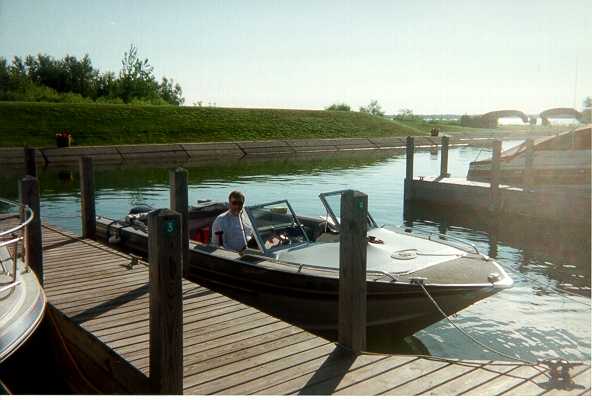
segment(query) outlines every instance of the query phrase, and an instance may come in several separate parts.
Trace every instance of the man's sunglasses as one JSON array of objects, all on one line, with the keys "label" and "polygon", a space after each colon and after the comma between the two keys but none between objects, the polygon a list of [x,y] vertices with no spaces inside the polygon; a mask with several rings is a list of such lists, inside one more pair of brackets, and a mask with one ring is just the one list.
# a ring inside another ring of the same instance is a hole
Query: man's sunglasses
[{"label": "man's sunglasses", "polygon": [[243,202],[241,201],[233,200],[229,202],[231,203],[229,204],[234,205],[238,205],[242,206],[243,204]]}]

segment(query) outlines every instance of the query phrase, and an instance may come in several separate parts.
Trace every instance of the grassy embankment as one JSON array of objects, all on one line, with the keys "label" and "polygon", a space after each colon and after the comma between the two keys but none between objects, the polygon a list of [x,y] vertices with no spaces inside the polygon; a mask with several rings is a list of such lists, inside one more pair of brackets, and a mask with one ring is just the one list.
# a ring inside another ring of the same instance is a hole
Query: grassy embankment
[{"label": "grassy embankment", "polygon": [[[219,141],[272,139],[359,137],[401,136],[428,134],[433,124],[394,121],[355,112],[296,110],[212,108],[161,106],[148,106],[6,102],[0,102],[0,147],[29,145],[34,146],[55,146],[55,134],[66,129],[74,136],[75,145],[90,145]],[[440,132],[450,132],[465,129],[458,126],[441,125]]]}]

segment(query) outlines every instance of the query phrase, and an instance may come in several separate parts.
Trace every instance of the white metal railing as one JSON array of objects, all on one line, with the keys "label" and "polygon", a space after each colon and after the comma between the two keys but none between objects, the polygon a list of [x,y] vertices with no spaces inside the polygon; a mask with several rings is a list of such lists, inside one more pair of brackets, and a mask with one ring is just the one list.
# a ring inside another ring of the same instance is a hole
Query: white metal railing
[{"label": "white metal railing", "polygon": [[[445,234],[441,233],[435,233],[425,229],[400,225],[401,226],[389,226],[390,229],[394,228],[403,232],[409,235],[418,237],[433,241],[447,244],[460,250],[475,254],[487,259],[488,257],[481,253],[475,245],[469,241]],[[422,236],[413,232],[419,232]],[[382,227],[388,226],[386,224]],[[465,245],[462,247],[459,245]]]},{"label": "white metal railing", "polygon": [[[24,240],[24,233],[25,227],[34,219],[34,213],[29,207],[20,203],[0,198],[0,293],[21,283],[17,281],[17,274],[18,256],[25,257],[25,246],[19,246]],[[8,224],[8,227],[4,227],[4,221],[10,221],[14,219],[14,224]]]}]

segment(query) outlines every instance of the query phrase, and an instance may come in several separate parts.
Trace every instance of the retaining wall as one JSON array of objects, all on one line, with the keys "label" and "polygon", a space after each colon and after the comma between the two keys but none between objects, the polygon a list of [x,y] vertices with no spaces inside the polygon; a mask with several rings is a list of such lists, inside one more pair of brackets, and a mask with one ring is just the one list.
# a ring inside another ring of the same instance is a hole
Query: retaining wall
[{"label": "retaining wall", "polygon": [[[187,162],[205,162],[222,159],[228,160],[287,157],[296,156],[312,156],[316,153],[324,154],[357,151],[382,151],[405,149],[405,137],[381,137],[377,138],[302,139],[223,142],[155,144],[120,145],[106,146],[77,146],[66,148],[37,148],[36,153],[36,160],[39,165],[69,165],[77,163],[81,156],[91,156],[97,164],[115,164],[161,160]],[[19,168],[24,166],[24,151],[20,146],[10,148],[0,148],[0,166]],[[417,136],[414,145],[419,148],[437,146],[441,143],[441,137]],[[489,145],[489,139],[450,137],[450,145],[469,144]]]}]

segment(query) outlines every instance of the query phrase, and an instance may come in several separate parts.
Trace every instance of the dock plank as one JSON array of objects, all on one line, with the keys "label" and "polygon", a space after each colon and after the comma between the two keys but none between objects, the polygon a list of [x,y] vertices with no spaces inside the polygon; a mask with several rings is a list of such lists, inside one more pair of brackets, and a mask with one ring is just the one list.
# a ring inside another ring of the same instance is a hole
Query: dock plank
[{"label": "dock plank", "polygon": [[[297,328],[291,326],[284,322],[273,320],[258,320],[254,322],[242,324],[235,327],[231,327],[220,332],[211,332],[208,334],[194,334],[190,337],[188,332],[184,332],[184,341],[186,338],[189,345],[184,351],[184,356],[219,348],[223,349],[218,354],[224,354],[228,351],[227,347],[237,342],[241,342],[244,346],[248,346],[249,340],[254,339],[255,344],[263,339],[258,336],[279,331],[288,328],[294,329],[294,334],[298,332]],[[131,361],[139,359],[141,354],[137,350],[146,346],[142,343],[129,346],[119,351],[127,356],[125,357]],[[282,335],[286,334],[286,331],[279,333]]]},{"label": "dock plank", "polygon": [[[241,323],[248,319],[256,324],[260,324],[265,317],[253,310],[248,309],[243,311],[240,315],[232,315],[221,322],[215,322],[208,324],[203,324],[189,327],[184,325],[184,335],[188,334],[187,330],[191,333],[202,334],[223,329],[228,329],[228,326],[242,325]],[[138,344],[142,342],[146,342],[146,348],[148,345],[148,334],[144,332],[144,334],[112,340],[108,343],[115,349],[121,348],[133,344]]]},{"label": "dock plank", "polygon": [[435,361],[422,358],[419,358],[411,362],[399,364],[399,362],[395,363],[395,367],[372,377],[366,378],[359,382],[348,385],[347,381],[342,381],[335,389],[334,394],[343,395],[354,395],[360,393],[371,395],[376,395],[389,390],[399,385],[414,381],[446,366],[446,362]]},{"label": "dock plank", "polygon": [[523,382],[533,378],[541,373],[530,366],[523,366],[512,370],[509,372],[501,374],[484,384],[463,393],[463,395],[475,395],[490,396],[497,395]]},{"label": "dock plank", "polygon": [[447,382],[471,371],[478,367],[451,362],[444,367],[423,375],[413,380],[398,384],[393,388],[380,393],[382,395],[418,395],[429,390],[434,387]]},{"label": "dock plank", "polygon": [[200,372],[194,374],[191,368],[185,369],[184,388],[188,388],[199,383],[207,382],[216,379],[227,377],[234,374],[244,374],[245,370],[255,368],[258,373],[262,371],[262,368],[258,368],[269,362],[283,358],[290,355],[295,354],[317,347],[328,344],[326,340],[321,338],[314,337],[311,333],[309,338],[301,342],[297,342],[275,350],[256,355],[245,360],[241,360],[227,364],[221,367],[210,369]]},{"label": "dock plank", "polygon": [[321,356],[329,354],[335,349],[334,343],[325,343],[323,345],[281,358],[257,368],[253,368],[243,371],[239,374],[228,377],[222,380],[220,379],[208,382],[188,388],[188,393],[199,395],[202,394],[217,394],[224,390],[230,391],[231,394],[242,394],[242,391],[230,390],[235,386],[245,382],[251,382],[256,380],[269,382],[270,377],[281,371],[298,364],[316,359]]},{"label": "dock plank", "polygon": [[244,394],[248,395],[291,380],[315,371],[322,367],[334,362],[335,356],[335,347],[328,347],[324,352],[314,352],[313,358],[305,359],[301,359],[290,367],[276,371],[275,373],[256,378],[233,385],[227,385],[224,389],[216,390],[214,394],[221,395],[239,395]]},{"label": "dock plank", "polygon": [[323,363],[319,369],[280,383],[255,392],[256,395],[283,395],[296,394],[307,385],[312,385],[326,380],[338,378],[358,369],[378,362],[388,357],[381,355],[361,355],[357,357],[342,355],[341,357],[337,356],[331,359],[327,363]]},{"label": "dock plank", "polygon": [[499,374],[508,372],[518,367],[516,365],[490,364],[483,363],[485,364],[470,372],[459,376],[454,379],[450,380],[443,384],[422,393],[422,395],[459,395],[476,388],[496,378]]},{"label": "dock plank", "polygon": [[[294,327],[289,327],[271,332],[254,337],[256,338],[247,339],[223,346],[218,346],[212,349],[208,348],[207,344],[203,346],[201,351],[184,352],[184,376],[194,375],[208,370],[267,353],[267,352],[281,349],[289,345],[300,343],[311,339],[311,335]],[[148,366],[148,359],[144,358],[133,362],[140,369]],[[186,346],[191,347],[193,343],[189,341]]]},{"label": "dock plank", "polygon": [[[123,327],[109,327],[92,331],[98,337],[106,341],[108,341],[128,335],[134,335],[146,333],[148,332],[148,315],[145,319],[135,322],[130,322]],[[184,315],[184,323],[187,323],[187,326],[192,326],[192,323],[210,323],[211,319],[220,316],[226,316],[235,312],[245,310],[249,311],[250,310],[247,306],[240,304],[233,305],[224,310],[217,310],[195,315]]]},{"label": "dock plank", "polygon": [[[109,316],[98,319],[94,319],[81,323],[82,326],[88,329],[92,329],[97,332],[110,327],[115,327],[133,322],[139,322],[147,319],[144,308],[137,310],[131,310],[125,313],[121,313],[113,316]],[[192,315],[211,311],[224,310],[229,306],[233,304],[233,302],[223,298],[204,304],[200,302],[195,302],[191,304],[184,303],[184,315]]]}]

